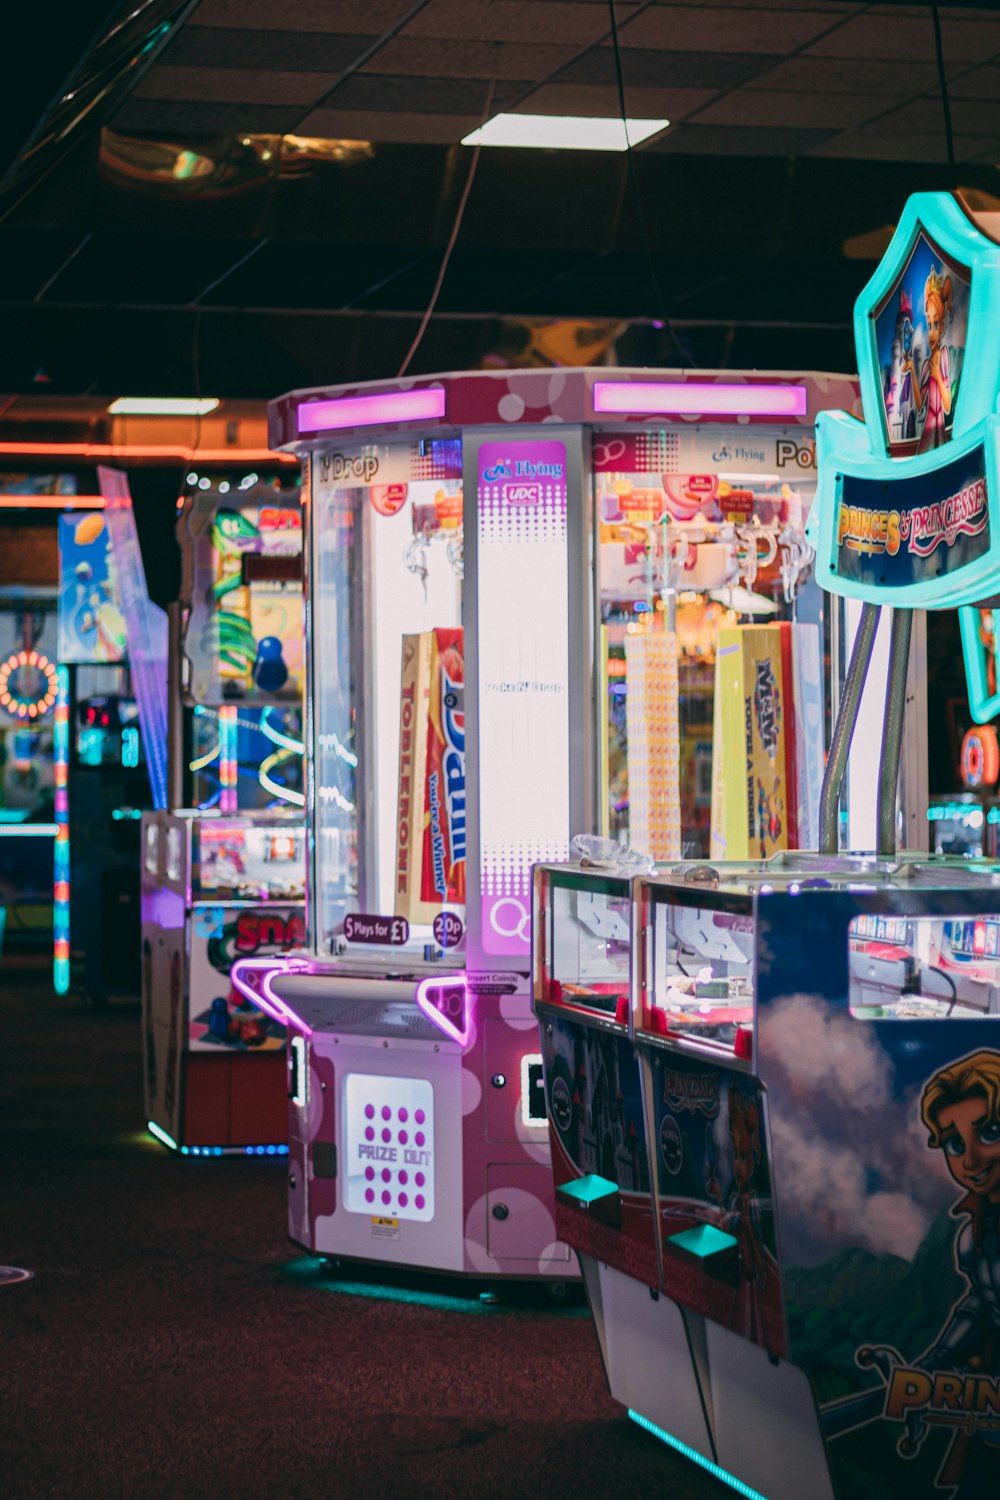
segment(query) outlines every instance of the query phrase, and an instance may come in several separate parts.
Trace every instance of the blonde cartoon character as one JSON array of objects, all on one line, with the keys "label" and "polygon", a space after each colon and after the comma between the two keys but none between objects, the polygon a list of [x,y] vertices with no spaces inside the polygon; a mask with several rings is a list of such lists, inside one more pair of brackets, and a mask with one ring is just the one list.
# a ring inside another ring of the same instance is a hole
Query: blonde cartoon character
[{"label": "blonde cartoon character", "polygon": [[912,376],[916,395],[917,410],[925,412],[923,426],[917,452],[930,451],[944,444],[948,437],[947,422],[952,410],[953,396],[949,355],[944,338],[954,310],[952,277],[946,275],[943,280],[933,266],[926,281],[924,297],[925,319],[929,350],[918,381],[912,356],[907,367]]}]

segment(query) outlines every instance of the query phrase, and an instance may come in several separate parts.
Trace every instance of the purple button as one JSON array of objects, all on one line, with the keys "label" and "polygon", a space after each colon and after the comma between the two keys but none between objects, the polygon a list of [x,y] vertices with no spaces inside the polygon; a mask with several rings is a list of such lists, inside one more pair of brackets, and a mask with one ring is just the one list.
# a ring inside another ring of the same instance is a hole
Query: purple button
[{"label": "purple button", "polygon": [[389,1143],[391,1140],[391,1130],[388,1128],[383,1128],[382,1133],[382,1139],[384,1143]]},{"label": "purple button", "polygon": [[374,1118],[375,1112],[375,1108],[371,1103],[365,1106],[365,1117],[370,1120]]},{"label": "purple button", "polygon": [[365,1171],[366,1180],[370,1181],[374,1180],[375,1174],[375,1170],[372,1166],[368,1166]]},{"label": "purple button", "polygon": [[425,1200],[422,1194],[417,1194],[415,1200],[415,1205],[418,1210],[422,1210],[425,1205]]},{"label": "purple button", "polygon": [[402,1192],[399,1196],[399,1202],[400,1206],[405,1208],[408,1203],[408,1197],[406,1193]]},{"label": "purple button", "polygon": [[391,1179],[392,1174],[390,1168],[383,1168],[381,1175],[383,1182],[388,1183]]},{"label": "purple button", "polygon": [[415,1181],[418,1187],[423,1187],[426,1180],[424,1173],[419,1170],[415,1175]]},{"label": "purple button", "polygon": [[391,1109],[388,1105],[384,1105],[381,1112],[383,1120],[388,1121],[391,1117],[392,1113]]},{"label": "purple button", "polygon": [[368,1126],[365,1130],[365,1137],[367,1141],[373,1141],[375,1134],[374,1127]]},{"label": "purple button", "polygon": [[399,1182],[404,1185],[408,1182],[408,1174],[404,1168],[399,1173]]},{"label": "purple button", "polygon": [[423,1147],[425,1143],[425,1137],[423,1131],[418,1131],[415,1136],[415,1142],[418,1147]]},{"label": "purple button", "polygon": [[398,1139],[401,1144],[405,1146],[408,1141],[408,1133],[404,1130],[400,1130],[398,1133]]},{"label": "purple button", "polygon": [[370,1188],[366,1190],[365,1195],[366,1202],[370,1203],[374,1202],[375,1195],[373,1190]]},{"label": "purple button", "polygon": [[391,1193],[387,1190],[382,1191],[382,1200],[383,1204],[388,1205],[391,1201]]},{"label": "purple button", "polygon": [[421,1125],[425,1122],[426,1116],[423,1109],[417,1109],[415,1113],[415,1119],[417,1124]]},{"label": "purple button", "polygon": [[401,1107],[398,1112],[398,1116],[400,1121],[405,1123],[408,1118],[408,1112],[405,1107]]}]

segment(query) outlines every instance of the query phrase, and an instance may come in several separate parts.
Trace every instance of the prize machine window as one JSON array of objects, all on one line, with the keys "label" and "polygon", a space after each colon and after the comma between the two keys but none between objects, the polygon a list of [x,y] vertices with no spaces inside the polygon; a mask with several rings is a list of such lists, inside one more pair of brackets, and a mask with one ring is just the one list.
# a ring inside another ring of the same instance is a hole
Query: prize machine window
[{"label": "prize machine window", "polygon": [[[598,539],[597,582],[599,674],[604,710],[598,721],[604,833],[660,861],[709,856],[712,818],[714,711],[717,639],[721,628],[794,619],[797,592],[810,576],[812,555],[803,534],[815,486],[812,449],[799,430],[694,429],[596,435],[593,460]],[[800,844],[785,818],[781,831],[771,818],[774,849]]]},{"label": "prize machine window", "polygon": [[463,526],[460,440],[374,448],[346,465],[342,455],[319,453],[313,458],[311,604],[315,828],[314,939],[320,951],[364,955],[461,951],[465,921],[465,680],[462,618]]},{"label": "prize machine window", "polygon": [[745,910],[724,909],[654,900],[649,903],[650,922],[648,927],[645,986],[642,997],[641,1030],[656,1036],[728,1057],[749,1061],[752,1057],[754,994],[755,925],[748,903]]},{"label": "prize machine window", "polygon": [[301,504],[298,478],[262,480],[256,473],[204,476],[189,472],[179,527],[185,570],[184,590],[188,603],[184,626],[186,804],[202,811],[294,810],[305,806],[302,722],[304,631]]},{"label": "prize machine window", "polygon": [[544,951],[541,955],[539,999],[591,1012],[624,1025],[628,1023],[630,962],[631,896],[628,881],[590,877],[560,877],[556,871],[547,870],[544,877]]},{"label": "prize machine window", "polygon": [[1000,913],[970,917],[943,918],[927,916],[904,919],[868,914],[858,916],[849,925],[849,996],[852,1017],[869,1020],[911,1020],[1000,1018]]},{"label": "prize machine window", "polygon": [[263,823],[253,825],[245,817],[237,821],[224,818],[200,820],[192,824],[193,854],[193,884],[198,896],[225,900],[302,900],[304,893],[305,853],[305,830],[301,824]]}]

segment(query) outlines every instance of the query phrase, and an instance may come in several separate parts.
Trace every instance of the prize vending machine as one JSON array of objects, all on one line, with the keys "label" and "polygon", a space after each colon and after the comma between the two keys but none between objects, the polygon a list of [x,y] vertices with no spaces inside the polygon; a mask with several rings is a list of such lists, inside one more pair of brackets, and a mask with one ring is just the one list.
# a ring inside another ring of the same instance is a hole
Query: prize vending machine
[{"label": "prize vending machine", "polygon": [[[854,317],[866,423],[839,412],[819,416],[817,495],[806,529],[817,547],[816,576],[828,591],[859,602],[860,618],[835,717],[819,806],[819,853],[680,864],[633,882],[630,1034],[639,1055],[658,1253],[657,1334],[616,1286],[619,1268],[581,1257],[603,1349],[628,1347],[630,1358],[606,1365],[612,1390],[641,1425],[750,1493],[773,1500],[988,1496],[1000,1485],[1000,1136],[997,867],[991,859],[897,854],[898,795],[913,607],[973,606],[998,596],[997,446],[1000,370],[994,338],[1000,283],[996,216],[979,216],[951,194],[912,197],[883,262],[859,300]],[[839,801],[883,605],[893,606],[878,760],[875,852],[838,854]]]},{"label": "prize vending machine", "polygon": [[[788,615],[809,559],[802,532],[816,411],[827,401],[856,399],[847,378],[564,370],[428,377],[412,383],[293,393],[272,404],[270,440],[309,462],[309,951],[280,962],[240,960],[235,982],[291,1031],[289,1224],[292,1240],[317,1253],[468,1273],[565,1278],[573,1269],[554,1215],[538,1041],[529,992],[530,866],[565,855],[575,833],[629,841],[658,858],[706,843],[711,802],[713,627],[759,609],[764,618]],[[684,739],[679,712],[678,638],[690,647],[691,735]]]},{"label": "prize vending machine", "polygon": [[177,526],[184,564],[183,599],[171,612],[172,647],[169,704],[169,810],[148,814],[143,821],[143,1025],[147,1121],[152,1134],[188,1155],[286,1152],[285,1029],[233,987],[229,973],[240,956],[272,954],[303,946],[305,860],[302,707],[303,616],[301,507],[298,486],[194,475]]}]

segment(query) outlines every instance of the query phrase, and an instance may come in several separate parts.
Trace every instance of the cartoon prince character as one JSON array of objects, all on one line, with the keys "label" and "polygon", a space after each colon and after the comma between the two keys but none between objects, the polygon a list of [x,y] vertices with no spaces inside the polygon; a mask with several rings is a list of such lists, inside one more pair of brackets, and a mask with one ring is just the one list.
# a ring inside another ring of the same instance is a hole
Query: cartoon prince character
[{"label": "cartoon prince character", "polygon": [[[919,1365],[927,1371],[948,1370],[995,1377],[1000,1371],[1000,1052],[982,1049],[939,1070],[926,1084],[921,1101],[921,1117],[929,1132],[929,1147],[941,1150],[951,1175],[965,1194],[950,1210],[963,1221],[955,1241],[955,1262],[968,1288],[951,1310],[948,1319]],[[1000,1428],[983,1423],[973,1432],[959,1431],[937,1478],[939,1487],[956,1486],[955,1495],[963,1500],[1000,1494]]]},{"label": "cartoon prince character", "polygon": [[884,396],[891,437],[895,440],[913,439],[916,434],[916,418],[914,361],[915,357],[912,301],[909,291],[903,287],[899,294],[891,353],[891,361],[886,372]]}]

